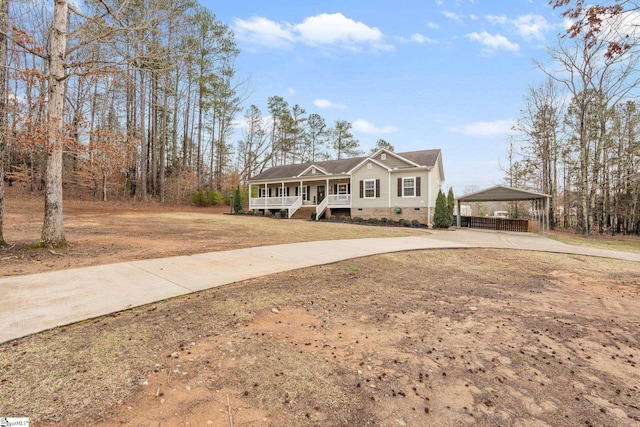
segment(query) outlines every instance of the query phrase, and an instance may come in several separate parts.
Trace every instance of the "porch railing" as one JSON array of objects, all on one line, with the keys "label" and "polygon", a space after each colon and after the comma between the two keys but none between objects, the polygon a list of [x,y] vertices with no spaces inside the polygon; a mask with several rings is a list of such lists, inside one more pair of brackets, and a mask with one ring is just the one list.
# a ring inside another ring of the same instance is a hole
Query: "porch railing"
[{"label": "porch railing", "polygon": [[329,206],[336,205],[351,206],[351,194],[339,194],[337,195],[330,195],[327,197],[328,201]]},{"label": "porch railing", "polygon": [[302,196],[299,196],[293,204],[288,210],[288,218],[291,218],[300,207],[302,206],[303,200]]},{"label": "porch railing", "polygon": [[325,197],[316,207],[316,215],[315,219],[318,220],[322,214],[327,208],[329,203],[329,197]]},{"label": "porch railing", "polygon": [[250,198],[250,209],[287,209],[293,205],[300,196],[286,196],[282,197],[266,197]]}]

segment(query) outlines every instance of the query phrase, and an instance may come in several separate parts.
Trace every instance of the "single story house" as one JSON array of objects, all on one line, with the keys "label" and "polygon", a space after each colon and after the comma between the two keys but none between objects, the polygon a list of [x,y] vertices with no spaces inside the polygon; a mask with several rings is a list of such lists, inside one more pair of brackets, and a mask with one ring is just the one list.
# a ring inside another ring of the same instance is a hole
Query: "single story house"
[{"label": "single story house", "polygon": [[385,149],[381,149],[370,156],[272,167],[249,179],[249,209],[262,211],[269,210],[273,212],[286,209],[290,218],[298,212],[302,218],[310,218],[312,212],[316,211],[316,219],[338,215],[348,215],[365,219],[378,218],[416,220],[429,225],[432,221],[436,198],[444,179],[441,150],[437,149],[397,153]]}]

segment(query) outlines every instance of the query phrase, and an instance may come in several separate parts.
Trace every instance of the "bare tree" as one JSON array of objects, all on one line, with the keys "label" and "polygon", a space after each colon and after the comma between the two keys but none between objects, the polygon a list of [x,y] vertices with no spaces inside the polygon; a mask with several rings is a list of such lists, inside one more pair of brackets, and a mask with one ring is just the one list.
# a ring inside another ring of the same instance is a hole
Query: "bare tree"
[{"label": "bare tree", "polygon": [[4,237],[4,168],[5,156],[7,116],[7,84],[8,80],[7,65],[7,50],[8,44],[6,35],[8,26],[8,0],[0,0],[0,247],[7,246]]}]

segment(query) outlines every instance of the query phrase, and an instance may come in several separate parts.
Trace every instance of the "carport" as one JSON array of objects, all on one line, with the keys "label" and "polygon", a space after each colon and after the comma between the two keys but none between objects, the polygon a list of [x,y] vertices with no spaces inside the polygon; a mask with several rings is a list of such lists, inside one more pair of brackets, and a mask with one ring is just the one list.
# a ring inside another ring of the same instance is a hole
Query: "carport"
[{"label": "carport", "polygon": [[466,202],[493,202],[516,201],[530,201],[532,205],[533,218],[540,220],[542,232],[549,231],[549,213],[550,195],[506,186],[499,185],[490,188],[470,193],[457,199],[458,214],[456,227],[461,228],[461,203]]}]

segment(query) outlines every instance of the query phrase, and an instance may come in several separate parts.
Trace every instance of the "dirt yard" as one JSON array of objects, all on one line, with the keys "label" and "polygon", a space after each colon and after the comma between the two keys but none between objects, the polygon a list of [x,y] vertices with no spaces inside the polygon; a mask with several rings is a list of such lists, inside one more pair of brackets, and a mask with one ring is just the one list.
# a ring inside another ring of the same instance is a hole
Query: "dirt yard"
[{"label": "dirt yard", "polygon": [[[0,416],[25,416],[38,426],[179,426],[403,426],[446,425],[515,426],[638,426],[640,420],[640,263],[574,256],[498,250],[439,250],[388,254],[278,274],[162,302],[46,332],[0,345]],[[5,275],[148,257],[201,252],[270,241],[261,235],[268,229],[277,243],[306,239],[390,235],[425,231],[215,215],[199,210],[162,211],[125,206],[70,204],[67,214],[69,248],[58,253],[26,248],[38,238],[40,214],[27,203],[9,206],[6,236],[18,244],[14,250],[1,252],[0,271]]]}]

